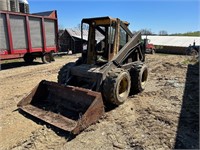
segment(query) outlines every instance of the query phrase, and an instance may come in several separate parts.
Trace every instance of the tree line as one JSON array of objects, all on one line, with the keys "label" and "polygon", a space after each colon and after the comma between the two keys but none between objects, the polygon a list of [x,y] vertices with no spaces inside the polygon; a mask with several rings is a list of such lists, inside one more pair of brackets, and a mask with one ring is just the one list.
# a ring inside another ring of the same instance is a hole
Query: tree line
[{"label": "tree line", "polygon": [[[183,33],[179,33],[167,34],[169,33],[165,30],[158,31],[160,32],[158,34],[154,34],[151,30],[152,29],[142,29],[140,30],[142,35],[154,35],[167,36],[167,35],[170,36],[200,36],[200,31],[189,32]],[[134,33],[132,34],[136,33],[136,31],[131,31]]]}]

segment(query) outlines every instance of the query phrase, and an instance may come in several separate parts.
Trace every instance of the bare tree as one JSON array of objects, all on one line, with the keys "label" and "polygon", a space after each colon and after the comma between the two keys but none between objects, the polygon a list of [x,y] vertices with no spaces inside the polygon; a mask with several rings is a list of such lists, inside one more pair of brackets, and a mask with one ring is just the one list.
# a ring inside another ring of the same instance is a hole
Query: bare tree
[{"label": "bare tree", "polygon": [[142,35],[152,35],[153,33],[152,34],[151,29],[142,29],[140,30]]},{"label": "bare tree", "polygon": [[168,32],[165,30],[161,30],[160,32],[159,30],[159,35],[164,36],[164,35],[168,35]]}]

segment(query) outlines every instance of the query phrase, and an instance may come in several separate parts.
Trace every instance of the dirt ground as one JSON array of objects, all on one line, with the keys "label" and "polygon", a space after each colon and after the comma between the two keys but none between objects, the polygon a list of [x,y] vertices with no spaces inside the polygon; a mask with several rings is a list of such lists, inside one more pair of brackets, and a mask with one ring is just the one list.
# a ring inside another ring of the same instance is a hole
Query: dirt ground
[{"label": "dirt ground", "polygon": [[70,61],[75,61],[79,55],[70,55],[57,58],[56,61],[50,64],[42,64],[38,61],[32,65],[26,66],[21,59],[19,62],[2,64],[0,74],[0,145],[0,149],[22,150],[27,149],[33,150],[58,149],[82,150],[95,149],[111,150],[124,149],[133,149],[137,150],[148,149],[171,149],[178,148],[199,149],[199,64],[189,61],[187,56],[156,54],[154,55],[147,55],[147,64],[149,68],[149,79],[145,91],[137,95],[131,97],[122,105],[114,109],[107,111],[103,117],[97,123],[92,125],[80,134],[73,138],[67,133],[35,120],[22,115],[17,109],[17,103],[26,95],[42,80],[57,81],[57,74],[61,66]]}]

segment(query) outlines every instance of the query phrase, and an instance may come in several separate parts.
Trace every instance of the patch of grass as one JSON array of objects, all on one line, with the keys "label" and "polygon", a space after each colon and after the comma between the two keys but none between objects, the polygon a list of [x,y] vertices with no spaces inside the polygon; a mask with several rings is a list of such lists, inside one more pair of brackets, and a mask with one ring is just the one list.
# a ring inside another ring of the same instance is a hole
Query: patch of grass
[{"label": "patch of grass", "polygon": [[194,64],[199,62],[198,58],[196,58],[190,57],[192,58],[188,58],[183,61],[182,64],[188,65],[189,64]]},{"label": "patch of grass", "polygon": [[185,60],[181,63],[185,65],[186,65],[190,64],[190,60],[188,59]]}]

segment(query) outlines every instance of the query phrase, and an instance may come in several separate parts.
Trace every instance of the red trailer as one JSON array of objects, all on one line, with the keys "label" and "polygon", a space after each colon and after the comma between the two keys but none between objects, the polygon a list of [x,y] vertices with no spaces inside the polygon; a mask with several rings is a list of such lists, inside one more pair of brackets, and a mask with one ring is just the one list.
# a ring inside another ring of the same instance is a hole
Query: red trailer
[{"label": "red trailer", "polygon": [[8,11],[0,11],[0,56],[1,60],[3,60],[23,57],[25,62],[30,63],[37,57],[40,57],[44,63],[48,63],[52,61],[53,57],[52,53],[58,52],[58,32],[57,11],[51,11],[32,14],[28,14],[12,12]]}]

